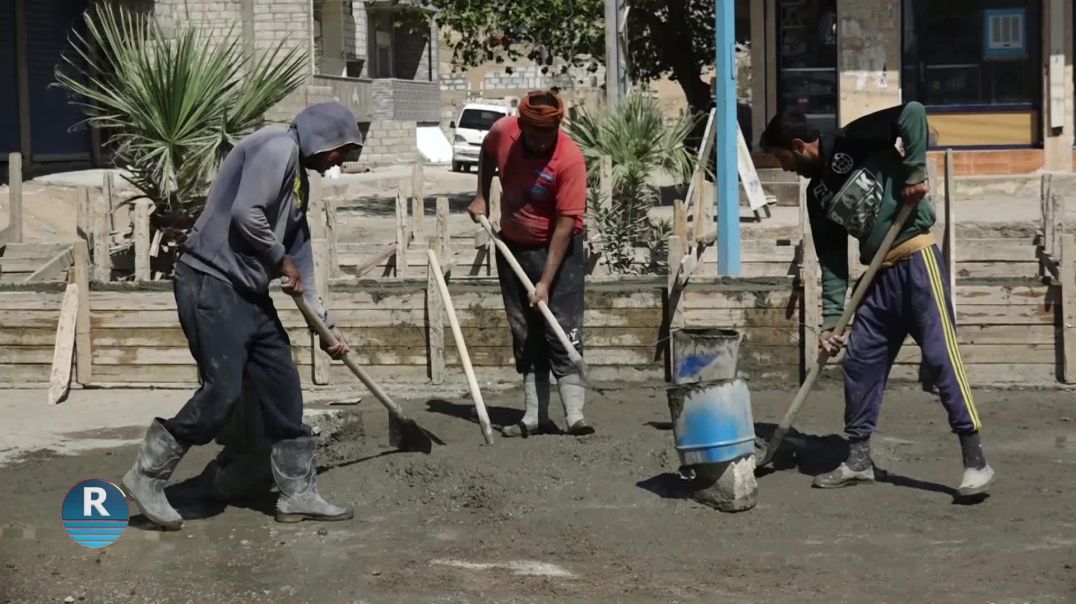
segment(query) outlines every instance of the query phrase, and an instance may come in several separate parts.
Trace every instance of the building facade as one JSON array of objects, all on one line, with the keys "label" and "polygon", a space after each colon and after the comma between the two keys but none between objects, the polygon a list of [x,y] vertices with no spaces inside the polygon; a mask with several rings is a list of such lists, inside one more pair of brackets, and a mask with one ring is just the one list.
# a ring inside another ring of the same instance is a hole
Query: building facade
[{"label": "building facade", "polygon": [[752,111],[754,132],[760,132],[767,120],[781,110],[800,109],[823,130],[835,129],[869,112],[903,102],[918,101],[926,105],[930,120],[932,149],[954,148],[959,174],[1016,174],[1041,170],[1072,171],[1076,129],[1076,90],[1073,79],[1073,49],[1074,13],[1072,0],[762,0],[750,3],[753,75]]},{"label": "building facade", "polygon": [[[270,121],[286,122],[309,103],[335,98],[352,108],[368,140],[361,162],[372,165],[417,161],[416,127],[438,124],[440,117],[439,52],[437,31],[428,16],[409,9],[398,0],[112,0],[116,3],[154,16],[165,29],[192,23],[207,32],[211,42],[224,36],[231,27],[248,51],[263,51],[284,40],[307,51],[311,57],[308,82],[266,115]],[[85,117],[60,88],[50,88],[60,56],[67,51],[70,29],[83,27],[82,14],[93,0],[6,0],[0,3],[0,155],[21,150],[26,164],[61,161],[101,163],[101,141],[95,131],[71,128]]]}]

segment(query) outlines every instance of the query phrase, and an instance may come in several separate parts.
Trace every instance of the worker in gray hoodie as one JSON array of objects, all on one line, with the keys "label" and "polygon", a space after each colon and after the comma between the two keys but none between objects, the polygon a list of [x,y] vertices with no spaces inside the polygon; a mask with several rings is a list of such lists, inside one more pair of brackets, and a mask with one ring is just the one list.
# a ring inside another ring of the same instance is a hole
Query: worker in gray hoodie
[{"label": "worker in gray hoodie", "polygon": [[123,478],[123,485],[148,519],[166,529],[180,529],[183,519],[166,498],[163,487],[190,446],[208,444],[224,426],[244,387],[244,377],[259,402],[266,437],[272,442],[270,465],[279,493],[276,509],[277,521],[342,520],[353,517],[353,510],[326,502],[316,491],[316,442],[302,419],[303,405],[301,387],[288,336],[269,295],[269,281],[280,277],[285,294],[302,294],[330,328],[339,342],[334,347],[321,346],[336,360],[348,352],[347,341],[335,327],[316,292],[306,212],[309,188],[306,169],[322,172],[343,163],[348,153],[362,148],[363,140],[353,113],[338,102],[312,104],[299,113],[289,127],[267,126],[246,137],[226,156],[188,240],[182,246],[175,271],[174,290],[180,321],[203,384],[172,419],[153,419],[133,465]]}]

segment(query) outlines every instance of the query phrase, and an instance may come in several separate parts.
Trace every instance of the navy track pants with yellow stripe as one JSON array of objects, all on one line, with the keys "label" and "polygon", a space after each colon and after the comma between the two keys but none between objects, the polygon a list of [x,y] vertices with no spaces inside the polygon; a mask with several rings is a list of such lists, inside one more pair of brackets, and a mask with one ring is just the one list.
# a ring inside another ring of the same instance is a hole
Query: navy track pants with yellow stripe
[{"label": "navy track pants with yellow stripe", "polygon": [[924,364],[929,376],[938,389],[952,429],[956,434],[978,431],[981,426],[957,343],[955,321],[946,274],[939,249],[933,245],[917,252],[894,265],[880,270],[856,312],[843,365],[844,372],[846,433],[853,439],[867,438],[875,430],[889,373],[906,336],[910,334],[922,350]]}]

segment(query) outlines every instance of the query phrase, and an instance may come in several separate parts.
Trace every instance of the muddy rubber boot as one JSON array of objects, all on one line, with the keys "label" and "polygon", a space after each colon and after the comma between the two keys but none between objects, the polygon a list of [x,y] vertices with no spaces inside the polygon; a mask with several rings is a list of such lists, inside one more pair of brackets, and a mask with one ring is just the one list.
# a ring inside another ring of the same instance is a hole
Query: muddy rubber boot
[{"label": "muddy rubber boot", "polygon": [[179,513],[170,505],[164,492],[164,487],[176,467],[190,446],[177,441],[167,429],[156,419],[149,426],[135,462],[131,469],[123,476],[122,483],[129,497],[137,503],[145,517],[160,527],[170,530],[177,530],[181,528],[183,520]]},{"label": "muddy rubber boot", "polygon": [[278,441],[273,446],[271,456],[272,473],[280,493],[277,501],[275,518],[279,522],[291,523],[306,520],[336,521],[351,519],[354,514],[351,508],[334,505],[324,500],[316,490],[316,466],[315,462],[316,442],[312,436]]},{"label": "muddy rubber boot", "polygon": [[981,439],[979,432],[958,435],[960,440],[964,469],[961,482],[957,492],[963,497],[982,495],[988,492],[989,485],[993,482],[995,474],[991,467],[987,463],[982,450]]},{"label": "muddy rubber boot", "polygon": [[551,386],[549,372],[531,373],[524,374],[524,390],[525,414],[521,421],[501,428],[502,435],[509,438],[518,437],[526,437],[533,434],[539,434],[553,430],[553,424],[549,417],[549,409]]},{"label": "muddy rubber boot", "polygon": [[833,471],[816,476],[812,483],[812,487],[828,489],[852,486],[856,484],[873,482],[875,479],[873,463],[870,456],[870,447],[868,439],[850,441],[849,458]]},{"label": "muddy rubber boot", "polygon": [[583,415],[586,396],[586,389],[580,376],[574,373],[558,378],[558,387],[564,409],[569,434],[580,436],[594,433],[595,429],[588,424]]}]

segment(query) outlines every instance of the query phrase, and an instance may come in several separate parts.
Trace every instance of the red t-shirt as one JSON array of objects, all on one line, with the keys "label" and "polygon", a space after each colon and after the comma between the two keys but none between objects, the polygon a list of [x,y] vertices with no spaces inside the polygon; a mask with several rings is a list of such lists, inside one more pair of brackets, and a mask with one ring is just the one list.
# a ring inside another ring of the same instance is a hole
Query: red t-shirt
[{"label": "red t-shirt", "polygon": [[567,134],[560,130],[553,154],[543,157],[534,157],[524,147],[517,116],[503,117],[495,123],[484,140],[484,149],[495,161],[498,168],[502,189],[500,230],[506,239],[524,245],[544,245],[549,243],[557,215],[576,217],[574,233],[583,230],[587,194],[585,162],[581,150]]}]

